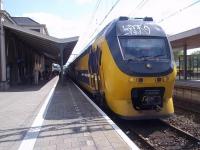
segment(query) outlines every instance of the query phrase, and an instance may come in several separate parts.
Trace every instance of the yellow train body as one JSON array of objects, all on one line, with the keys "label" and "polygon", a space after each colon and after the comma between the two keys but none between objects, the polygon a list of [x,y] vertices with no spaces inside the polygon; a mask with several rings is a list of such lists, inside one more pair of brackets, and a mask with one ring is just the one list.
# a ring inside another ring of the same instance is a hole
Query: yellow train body
[{"label": "yellow train body", "polygon": [[[105,39],[101,39],[94,42],[93,47],[99,46],[102,51],[101,64],[99,68],[100,75],[97,78],[101,88],[100,91],[105,92],[105,99],[107,104],[111,110],[121,117],[130,118],[152,118],[163,117],[168,116],[174,113],[173,100],[172,95],[173,97],[173,90],[175,81],[176,73],[176,67],[174,67],[173,72],[166,76],[159,76],[162,79],[159,83],[155,80],[159,77],[142,77],[144,82],[138,82],[138,77],[130,76],[122,72],[117,66],[113,59],[111,54],[107,43]],[[147,110],[139,111],[134,109],[133,106],[131,96],[131,90],[134,88],[139,88],[142,87],[164,87],[165,91],[163,99],[163,106],[160,111],[151,110]],[[88,72],[89,80],[89,84],[85,84],[84,82],[79,82],[88,92],[93,93],[98,83],[92,84],[92,79],[97,77],[93,74],[89,74],[89,70]],[[88,70],[88,62],[89,54],[87,54],[79,60],[75,70]]]},{"label": "yellow train body", "polygon": [[[79,75],[73,75],[79,77],[74,79],[84,88],[89,92],[93,94],[100,93],[100,95],[104,97],[106,104],[114,113],[123,118],[130,119],[153,118],[158,118],[168,116],[174,114],[173,97],[173,90],[175,81],[176,73],[176,68],[174,64],[172,71],[167,74],[163,75],[149,76],[142,76],[130,75],[122,71],[116,63],[111,52],[109,45],[105,36],[100,36],[94,40],[91,44],[91,50],[89,50],[77,58],[73,63],[75,72],[79,72]],[[134,100],[131,93],[133,89],[142,88],[151,88],[154,87],[160,88],[160,87],[164,88],[164,93],[162,99],[162,107],[159,107],[159,109],[141,110],[135,109],[133,102]],[[99,58],[98,67],[98,71],[94,73],[91,73],[89,63],[90,51],[94,52],[98,50],[101,54],[101,57]],[[81,76],[82,79],[78,79]]]}]

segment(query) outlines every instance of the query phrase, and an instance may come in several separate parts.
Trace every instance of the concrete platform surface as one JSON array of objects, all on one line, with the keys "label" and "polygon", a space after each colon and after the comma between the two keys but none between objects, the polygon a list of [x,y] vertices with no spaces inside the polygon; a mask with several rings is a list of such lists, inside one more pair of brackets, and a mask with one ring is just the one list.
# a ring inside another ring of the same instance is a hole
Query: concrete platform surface
[{"label": "concrete platform surface", "polygon": [[[80,150],[100,149],[107,150],[119,149],[123,150],[130,149],[126,142],[121,138],[113,128],[99,112],[88,101],[71,81],[67,81],[63,87],[59,84],[56,86],[55,91],[45,115],[43,117],[44,120],[37,135],[35,140],[31,138],[34,150],[65,150],[69,149]],[[30,128],[42,106],[48,94],[58,79],[58,77],[56,77],[42,87],[37,89],[31,88],[12,90],[8,92],[4,92],[0,93],[0,150],[8,150],[21,149],[26,149],[26,147],[21,148],[22,143],[26,141],[25,136],[30,130]]]},{"label": "concrete platform surface", "polygon": [[57,82],[58,78],[59,77],[56,77],[52,79],[52,80],[45,84],[36,86],[17,86],[9,89],[9,91],[4,92],[0,92],[0,150],[17,150],[26,133],[29,129],[39,110],[44,101],[45,97],[47,96],[53,85]]},{"label": "concrete platform surface", "polygon": [[107,150],[120,149],[124,150],[129,149],[128,145],[124,142],[111,126],[103,117],[86,99],[74,85],[71,81],[67,81],[66,85],[63,88],[59,85],[56,87],[54,95],[52,99],[46,115],[45,120],[34,147],[34,150],[43,150],[41,149],[50,150],[65,150],[72,149],[76,150],[103,149]]}]

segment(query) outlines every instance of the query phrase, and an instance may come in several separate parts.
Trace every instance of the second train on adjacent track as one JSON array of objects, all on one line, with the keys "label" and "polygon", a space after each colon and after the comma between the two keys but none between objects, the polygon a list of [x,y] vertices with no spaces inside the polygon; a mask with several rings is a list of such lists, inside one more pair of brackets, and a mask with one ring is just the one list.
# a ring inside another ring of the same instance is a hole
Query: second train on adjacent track
[{"label": "second train on adjacent track", "polygon": [[68,67],[67,73],[88,92],[92,94],[101,105],[107,105],[109,109],[120,117],[127,119],[134,119],[157,118],[168,116],[174,113],[173,100],[172,96],[176,74],[176,69],[174,61],[172,49],[166,35],[161,27],[160,27],[153,22],[153,19],[148,17],[131,19],[127,17],[119,17],[108,24],[87,46],[83,51]]}]

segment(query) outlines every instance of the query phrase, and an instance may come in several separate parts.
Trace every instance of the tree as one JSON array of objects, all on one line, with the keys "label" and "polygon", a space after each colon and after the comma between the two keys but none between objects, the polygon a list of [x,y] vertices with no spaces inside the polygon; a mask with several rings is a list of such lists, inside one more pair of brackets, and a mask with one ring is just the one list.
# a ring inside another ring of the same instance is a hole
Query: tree
[{"label": "tree", "polygon": [[198,50],[193,52],[192,51],[191,55],[200,55],[200,51]]}]

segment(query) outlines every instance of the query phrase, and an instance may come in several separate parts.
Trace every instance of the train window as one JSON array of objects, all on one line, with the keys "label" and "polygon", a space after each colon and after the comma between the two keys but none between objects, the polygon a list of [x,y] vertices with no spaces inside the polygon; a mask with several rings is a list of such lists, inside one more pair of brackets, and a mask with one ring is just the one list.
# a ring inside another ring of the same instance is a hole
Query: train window
[{"label": "train window", "polygon": [[159,38],[151,37],[153,38],[147,37],[132,37],[134,38],[126,37],[121,37],[119,38],[121,49],[125,60],[126,59],[147,59],[168,59],[169,57],[169,47],[167,41],[163,38]]}]

